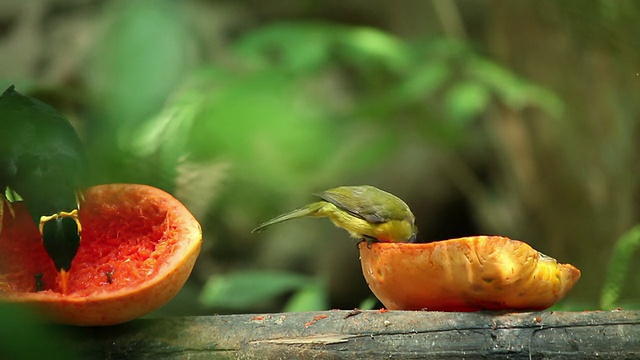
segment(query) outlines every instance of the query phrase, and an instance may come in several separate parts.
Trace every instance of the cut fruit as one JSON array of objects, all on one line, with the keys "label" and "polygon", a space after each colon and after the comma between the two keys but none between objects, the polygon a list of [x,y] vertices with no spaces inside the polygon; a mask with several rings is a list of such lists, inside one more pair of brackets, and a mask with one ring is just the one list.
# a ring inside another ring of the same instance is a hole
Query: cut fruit
[{"label": "cut fruit", "polygon": [[554,259],[540,253],[523,242],[499,236],[474,236],[422,244],[402,243],[360,243],[359,248],[363,273],[370,288],[387,309],[396,310],[470,311],[487,310],[540,310],[548,308],[563,298],[580,277],[580,271],[572,265],[559,263]]},{"label": "cut fruit", "polygon": [[85,202],[81,204],[80,217],[83,227],[81,243],[68,274],[67,294],[62,294],[60,277],[44,249],[39,232],[22,203],[13,203],[15,217],[5,216],[0,242],[0,300],[34,305],[53,321],[77,325],[110,325],[125,322],[144,315],[164,305],[181,289],[189,276],[200,251],[202,235],[199,223],[180,202],[164,191],[144,185],[126,184],[111,184],[92,187],[84,191]]}]

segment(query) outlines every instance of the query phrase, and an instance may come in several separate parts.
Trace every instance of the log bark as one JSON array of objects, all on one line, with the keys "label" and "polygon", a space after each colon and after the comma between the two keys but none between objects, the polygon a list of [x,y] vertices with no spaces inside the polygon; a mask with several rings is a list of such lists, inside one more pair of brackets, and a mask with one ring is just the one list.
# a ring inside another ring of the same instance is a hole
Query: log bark
[{"label": "log bark", "polygon": [[325,359],[367,359],[384,358],[419,359],[566,359],[589,358],[612,359],[640,359],[640,311],[609,311],[500,313],[492,312],[458,313],[404,311],[355,311],[333,310],[321,312],[231,315],[154,319],[141,319],[117,326],[96,328],[67,328],[76,339],[83,357],[105,359],[159,359],[163,358],[186,359]]}]

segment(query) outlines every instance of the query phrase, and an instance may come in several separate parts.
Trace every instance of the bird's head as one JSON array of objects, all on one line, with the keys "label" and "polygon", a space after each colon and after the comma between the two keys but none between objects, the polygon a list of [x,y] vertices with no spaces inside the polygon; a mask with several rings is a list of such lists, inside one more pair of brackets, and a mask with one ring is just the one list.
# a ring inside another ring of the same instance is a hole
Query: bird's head
[{"label": "bird's head", "polygon": [[408,242],[412,243],[420,241],[418,239],[418,229],[416,225],[414,224],[413,223],[412,229],[412,233],[410,237],[407,241]]}]

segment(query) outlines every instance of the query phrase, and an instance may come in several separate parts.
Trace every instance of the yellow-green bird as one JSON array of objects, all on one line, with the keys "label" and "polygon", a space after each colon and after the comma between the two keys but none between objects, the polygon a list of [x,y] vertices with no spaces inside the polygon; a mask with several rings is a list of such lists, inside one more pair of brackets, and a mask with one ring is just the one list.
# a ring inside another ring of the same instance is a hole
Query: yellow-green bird
[{"label": "yellow-green bird", "polygon": [[328,217],[335,225],[348,231],[352,237],[370,242],[416,242],[417,230],[414,216],[406,203],[396,196],[372,186],[363,185],[361,186],[346,186],[330,189],[315,195],[319,197],[320,201],[309,204],[303,207],[281,215],[266,222],[255,228],[252,232],[258,232],[271,225],[295,218],[306,217]]}]

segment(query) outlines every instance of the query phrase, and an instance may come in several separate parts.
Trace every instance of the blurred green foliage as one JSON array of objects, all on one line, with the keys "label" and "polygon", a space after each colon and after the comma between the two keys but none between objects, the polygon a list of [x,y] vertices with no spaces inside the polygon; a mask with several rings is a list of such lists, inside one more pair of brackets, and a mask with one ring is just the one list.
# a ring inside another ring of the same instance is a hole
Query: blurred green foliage
[{"label": "blurred green foliage", "polygon": [[0,326],[0,358],[5,359],[35,359],[39,358],[56,359],[66,359],[71,360],[79,357],[74,351],[73,345],[64,329],[47,326],[43,323],[41,317],[23,306],[0,302],[0,319],[2,319],[2,326]]},{"label": "blurred green foliage", "polygon": [[[94,86],[102,118],[114,127],[115,134],[106,131],[100,144],[107,144],[104,163],[113,165],[101,181],[145,182],[177,192],[207,197],[215,184],[179,180],[181,164],[230,163],[223,173],[211,177],[228,179],[214,209],[212,227],[227,229],[219,247],[238,247],[237,240],[252,222],[276,208],[268,206],[294,189],[320,189],[380,165],[404,145],[401,139],[408,128],[417,128],[425,138],[453,147],[467,139],[469,126],[496,100],[516,109],[532,106],[548,111],[552,116],[560,116],[562,103],[550,92],[528,82],[480,55],[465,43],[438,38],[425,42],[409,42],[374,28],[318,22],[283,22],[259,28],[245,34],[231,44],[228,61],[205,64],[191,71],[180,82],[175,75],[183,63],[175,56],[162,56],[163,51],[181,53],[184,45],[171,33],[159,49],[128,47],[152,35],[156,27],[179,27],[182,17],[170,15],[176,10],[170,6],[155,7],[151,17],[131,15],[147,11],[142,7],[134,6],[127,15],[111,21],[118,29],[118,38],[127,39],[110,46],[110,34],[102,48],[109,57],[93,67],[107,80]],[[205,306],[229,306],[220,302],[223,284],[237,282],[232,293],[237,295],[241,286],[252,302],[224,293],[242,304],[263,300],[268,295],[255,289],[261,278],[227,278],[214,273],[200,298]],[[304,287],[294,299],[318,305],[322,287]],[[147,111],[133,107],[157,103],[162,90],[168,100],[156,115],[143,116]],[[205,203],[193,211],[205,222],[212,204]],[[158,55],[162,61],[143,71],[134,70],[144,68]],[[229,213],[245,217],[234,221],[228,218]],[[262,280],[278,289],[278,281]],[[126,72],[113,64],[127,64]],[[163,86],[157,87],[158,76],[163,79]]]},{"label": "blurred green foliage", "polygon": [[[411,43],[376,29],[317,22],[278,23],[249,32],[233,43],[229,61],[204,65],[179,78],[176,74],[183,64],[176,56],[165,56],[163,52],[182,53],[184,45],[174,38],[155,39],[164,45],[159,49],[137,48],[126,44],[149,43],[139,32],[155,34],[154,28],[179,27],[180,17],[171,16],[176,9],[155,5],[151,17],[131,15],[147,11],[135,5],[125,16],[112,21],[118,30],[116,46],[107,39],[101,48],[107,55],[91,69],[107,80],[93,84],[102,122],[112,123],[116,136],[109,132],[100,133],[107,145],[107,163],[119,160],[118,171],[109,172],[106,177],[140,177],[139,163],[131,157],[147,160],[156,153],[156,164],[148,171],[156,175],[158,166],[164,179],[155,177],[148,180],[171,180],[180,159],[206,162],[215,159],[229,159],[239,170],[237,175],[271,189],[287,188],[305,183],[312,188],[328,183],[347,170],[358,172],[380,163],[401,145],[396,139],[406,128],[389,126],[392,121],[408,121],[424,131],[425,135],[440,140],[445,134],[455,140],[464,136],[468,125],[496,99],[516,108],[528,106],[540,107],[559,117],[562,104],[552,93],[529,83],[476,53],[464,43],[440,39],[424,43]],[[322,85],[337,72],[346,77],[334,89]],[[156,116],[141,108],[153,109],[163,97],[169,100]],[[163,86],[156,85],[160,78]],[[128,163],[132,169],[126,173]]]},{"label": "blurred green foliage", "polygon": [[[233,44],[233,64],[209,64],[199,69],[177,89],[159,115],[146,121],[138,132],[131,133],[137,156],[145,158],[157,153],[162,174],[174,174],[182,159],[203,163],[214,161],[230,161],[232,182],[226,185],[217,210],[246,215],[237,224],[216,222],[216,227],[229,227],[228,241],[233,241],[260,214],[267,214],[259,205],[261,198],[270,203],[294,189],[319,189],[382,163],[403,145],[399,139],[406,130],[405,126],[389,126],[395,121],[404,121],[422,130],[425,137],[453,146],[464,140],[469,125],[496,100],[516,108],[530,106],[541,107],[557,117],[561,112],[561,103],[552,93],[529,83],[479,55],[463,43],[439,39],[425,43],[411,43],[376,29],[317,22],[276,23],[245,34]],[[236,283],[234,293],[243,292],[255,301],[263,301],[267,296],[255,287],[259,277],[248,283],[231,276],[232,281],[214,273],[208,284]],[[316,306],[327,302],[317,300],[322,287],[305,287],[293,299],[305,299]],[[201,299],[206,306],[229,306],[218,302],[228,294],[209,297],[221,288],[206,286]],[[347,76],[334,89],[317,86],[337,72]],[[263,281],[277,287],[277,280]]]},{"label": "blurred green foliage", "polygon": [[631,263],[633,256],[637,253],[640,248],[640,225],[637,225],[631,229],[620,237],[615,244],[608,268],[605,282],[601,293],[600,304],[600,308],[606,310],[624,306],[628,308],[634,308],[638,305],[637,300],[629,304],[624,304],[620,302],[621,294],[625,287],[625,280],[631,272]]},{"label": "blurred green foliage", "polygon": [[[436,31],[403,36],[389,28],[318,19],[318,15],[296,20],[240,18],[233,31],[212,27],[234,17],[221,6],[197,16],[207,2],[143,1],[109,1],[98,14],[91,48],[77,75],[82,81],[44,92],[65,94],[82,105],[70,109],[89,149],[93,167],[91,183],[133,182],[150,184],[170,191],[188,206],[203,225],[205,244],[193,275],[180,297],[158,314],[324,309],[332,306],[332,292],[356,287],[345,274],[357,267],[356,252],[350,242],[342,247],[331,239],[345,235],[326,224],[304,223],[252,237],[249,230],[267,218],[307,202],[308,194],[339,185],[367,182],[389,184],[413,198],[405,198],[422,220],[462,217],[458,208],[451,214],[424,198],[451,196],[452,191],[433,178],[447,178],[461,192],[478,231],[524,234],[522,240],[534,242],[539,238],[549,256],[582,256],[581,271],[613,246],[602,233],[614,238],[636,221],[631,202],[636,179],[630,172],[636,130],[634,80],[627,69],[636,65],[633,50],[608,48],[611,35],[634,39],[637,31],[627,14],[636,14],[633,3],[594,3],[586,7],[575,3],[523,2],[523,10],[503,1],[492,2],[487,13],[479,12],[487,28],[467,38]],[[634,262],[615,253],[605,294],[616,294]],[[355,267],[343,270],[344,264],[323,263],[321,257],[336,257],[349,250]],[[372,309],[370,293],[358,293],[346,303]],[[586,269],[582,284],[600,270]],[[523,13],[534,18],[528,25],[519,23]],[[590,226],[599,226],[600,232],[589,238]],[[337,287],[329,274],[347,283]],[[616,306],[610,296],[601,306]],[[422,13],[414,15],[419,23],[425,23]],[[607,222],[609,212],[620,218]],[[457,5],[477,10],[471,3]],[[382,9],[360,9],[363,13]],[[244,16],[253,10],[243,7]]]},{"label": "blurred green foliage", "polygon": [[292,273],[269,271],[238,271],[225,275],[219,275],[210,277],[203,287],[199,300],[204,306],[239,311],[250,309],[263,302],[268,302],[275,297],[290,293],[295,293],[284,306],[283,311],[309,311],[323,309],[327,309],[328,305],[325,290],[321,282],[310,277]]}]

